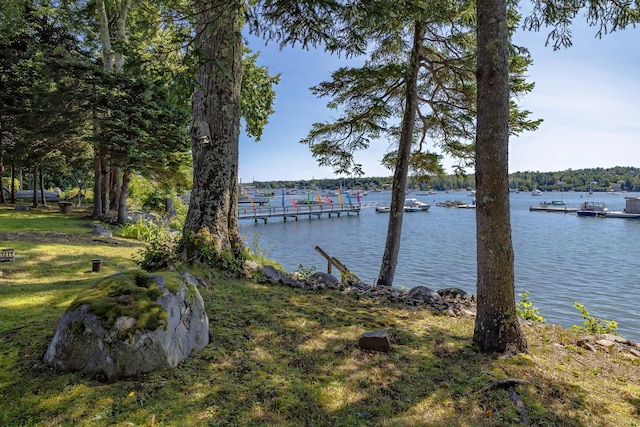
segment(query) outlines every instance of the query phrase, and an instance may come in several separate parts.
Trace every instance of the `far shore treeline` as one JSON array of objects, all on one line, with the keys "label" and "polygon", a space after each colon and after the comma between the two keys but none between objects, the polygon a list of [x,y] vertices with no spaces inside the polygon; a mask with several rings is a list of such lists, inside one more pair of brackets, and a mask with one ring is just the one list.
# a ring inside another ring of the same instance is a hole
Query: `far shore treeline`
[{"label": "far shore treeline", "polygon": [[[521,191],[530,191],[537,189],[544,191],[572,191],[583,192],[622,191],[635,192],[640,191],[640,168],[616,166],[612,168],[570,169],[559,172],[517,172],[509,174],[509,185],[511,189],[517,189]],[[302,180],[292,180],[256,181],[249,183],[257,188],[272,189],[283,188],[306,188],[315,187],[323,189],[340,187],[345,188],[359,188],[364,190],[383,189],[390,189],[393,178],[389,177],[361,177]],[[465,176],[449,175],[441,177],[430,177],[425,179],[409,178],[408,187],[412,189],[432,189],[438,191],[470,189],[475,186],[473,173]]]}]

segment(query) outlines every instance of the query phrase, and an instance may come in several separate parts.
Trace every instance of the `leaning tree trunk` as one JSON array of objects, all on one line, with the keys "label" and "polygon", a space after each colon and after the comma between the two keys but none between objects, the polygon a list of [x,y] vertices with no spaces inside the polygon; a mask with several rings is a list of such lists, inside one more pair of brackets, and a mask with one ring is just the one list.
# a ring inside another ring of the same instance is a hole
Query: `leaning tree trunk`
[{"label": "leaning tree trunk", "polygon": [[387,237],[377,284],[379,286],[392,286],[399,253],[403,218],[403,210],[408,171],[417,109],[417,80],[420,67],[420,51],[425,31],[425,23],[416,21],[415,25],[413,45],[410,61],[410,67],[407,73],[406,83],[405,106],[397,160],[394,175],[391,205],[391,213],[388,225]]},{"label": "leaning tree trunk", "polygon": [[527,350],[527,342],[516,316],[514,282],[514,257],[511,232],[508,178],[509,98],[508,42],[505,0],[477,0],[477,90],[476,182],[477,200],[476,216],[477,234],[477,315],[475,324],[474,339],[482,351],[513,352],[523,352]]},{"label": "leaning tree trunk", "polygon": [[238,193],[238,170],[240,111],[240,93],[242,70],[241,0],[193,1],[197,12],[196,27],[197,47],[202,53],[196,79],[198,88],[193,97],[191,135],[193,163],[193,187],[183,233],[182,254],[190,263],[204,260],[203,256],[212,251],[218,255],[225,253],[230,254],[237,260],[241,259],[244,247],[239,231],[237,211]]}]

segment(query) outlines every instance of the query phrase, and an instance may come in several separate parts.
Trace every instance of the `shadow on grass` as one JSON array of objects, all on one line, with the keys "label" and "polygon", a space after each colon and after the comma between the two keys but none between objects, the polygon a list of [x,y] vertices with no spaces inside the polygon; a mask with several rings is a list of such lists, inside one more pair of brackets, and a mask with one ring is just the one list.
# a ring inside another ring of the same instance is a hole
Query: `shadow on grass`
[{"label": "shadow on grass", "polygon": [[[33,320],[24,327],[0,336],[0,351],[7,363],[0,380],[0,393],[7,397],[0,405],[1,421],[6,424],[9,416],[16,425],[47,422],[53,425],[83,425],[157,422],[165,425],[320,426],[472,426],[521,425],[520,416],[504,390],[478,391],[497,379],[527,375],[528,384],[516,389],[526,405],[530,424],[579,426],[588,425],[574,413],[583,411],[588,396],[584,390],[571,384],[555,380],[545,371],[536,370],[534,362],[523,356],[503,360],[477,352],[471,341],[473,320],[432,316],[424,311],[390,307],[331,291],[315,292],[243,282],[221,282],[202,290],[209,317],[211,341],[208,347],[173,370],[159,371],[110,384],[99,383],[75,374],[57,372],[39,362],[55,329],[54,313],[61,316],[63,309],[32,308],[29,315]],[[357,347],[357,339],[364,331],[386,329],[392,341],[392,351],[388,353],[366,352]]]}]

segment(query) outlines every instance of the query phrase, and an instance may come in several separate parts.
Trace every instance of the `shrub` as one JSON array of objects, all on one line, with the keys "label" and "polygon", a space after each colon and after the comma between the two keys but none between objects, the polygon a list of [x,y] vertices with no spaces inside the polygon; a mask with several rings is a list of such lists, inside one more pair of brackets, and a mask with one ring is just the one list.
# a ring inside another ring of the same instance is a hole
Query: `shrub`
[{"label": "shrub", "polygon": [[529,297],[529,294],[527,290],[524,290],[520,295],[521,299],[516,306],[516,311],[517,315],[522,317],[526,320],[532,321],[533,322],[544,323],[545,321],[544,317],[539,314],[539,309],[533,306],[533,304]]},{"label": "shrub", "polygon": [[136,222],[127,223],[120,231],[120,235],[123,237],[149,242],[155,241],[161,239],[167,238],[169,234],[169,230],[151,221],[146,221],[141,219]]},{"label": "shrub", "polygon": [[177,262],[176,250],[177,244],[177,240],[171,237],[167,232],[166,234],[157,235],[149,241],[149,245],[140,252],[140,258],[134,259],[134,262],[146,271],[150,272],[162,270]]},{"label": "shrub", "polygon": [[583,326],[573,325],[571,329],[580,330],[594,334],[609,334],[618,335],[617,328],[618,330],[618,323],[614,320],[608,320],[591,316],[583,304],[574,301],[574,307],[580,312],[584,319]]}]

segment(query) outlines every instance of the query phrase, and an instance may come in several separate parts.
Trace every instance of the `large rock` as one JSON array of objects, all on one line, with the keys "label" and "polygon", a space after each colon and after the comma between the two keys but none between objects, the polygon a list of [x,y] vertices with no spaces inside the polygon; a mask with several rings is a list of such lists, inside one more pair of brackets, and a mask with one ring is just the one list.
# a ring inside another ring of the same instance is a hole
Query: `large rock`
[{"label": "large rock", "polygon": [[131,272],[114,275],[103,279],[76,298],[59,322],[54,336],[44,357],[45,362],[67,371],[79,371],[101,379],[112,380],[164,368],[174,368],[194,351],[201,350],[209,343],[208,322],[202,298],[197,288],[197,280],[189,274],[167,273],[151,276],[143,272]]},{"label": "large rock", "polygon": [[98,224],[95,228],[95,229],[91,231],[91,234],[103,237],[106,237],[111,238],[112,236],[112,232],[104,227],[102,224]]},{"label": "large rock", "polygon": [[266,282],[273,285],[281,282],[286,277],[284,273],[274,267],[270,265],[263,265],[263,271],[265,278]]},{"label": "large rock", "polygon": [[310,276],[307,280],[308,283],[316,288],[324,288],[334,286],[341,282],[334,276],[328,273],[320,272],[316,272]]},{"label": "large rock", "polygon": [[425,286],[416,286],[409,291],[408,296],[411,298],[422,301],[426,303],[431,303],[442,304],[442,297],[435,291]]}]

